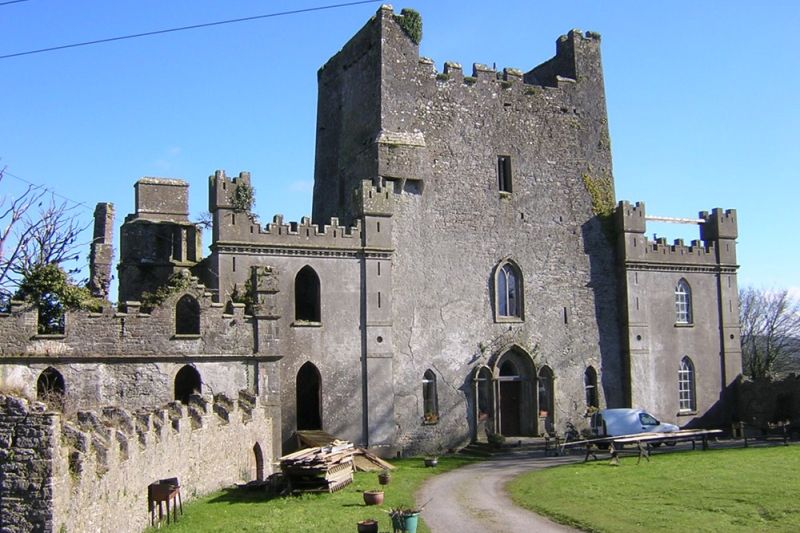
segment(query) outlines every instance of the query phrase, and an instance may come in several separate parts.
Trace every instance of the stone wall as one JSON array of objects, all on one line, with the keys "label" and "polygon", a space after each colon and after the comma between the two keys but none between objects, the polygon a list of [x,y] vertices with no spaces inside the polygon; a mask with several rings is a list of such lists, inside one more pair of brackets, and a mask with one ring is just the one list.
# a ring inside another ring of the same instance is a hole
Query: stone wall
[{"label": "stone wall", "polygon": [[737,418],[746,424],[759,428],[766,428],[769,423],[790,421],[792,429],[800,426],[800,376],[791,373],[788,377],[780,380],[760,380],[754,381],[743,379],[737,385],[737,410],[735,414]]},{"label": "stone wall", "polygon": [[130,532],[141,531],[150,523],[147,508],[147,485],[164,478],[178,477],[184,502],[235,483],[248,481],[271,473],[272,427],[269,411],[255,396],[244,393],[235,401],[223,396],[192,396],[188,406],[173,402],[162,409],[131,412],[113,407],[97,412],[79,412],[75,420],[63,421],[59,415],[45,412],[43,405],[8,397],[0,397],[0,446],[2,481],[2,530],[11,533],[33,531],[76,531]]}]

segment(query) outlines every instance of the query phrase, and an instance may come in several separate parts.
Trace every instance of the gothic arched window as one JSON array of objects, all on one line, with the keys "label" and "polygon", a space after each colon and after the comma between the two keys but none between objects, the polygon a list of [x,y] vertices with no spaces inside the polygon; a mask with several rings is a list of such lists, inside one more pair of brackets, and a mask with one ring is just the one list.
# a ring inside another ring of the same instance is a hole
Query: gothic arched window
[{"label": "gothic arched window", "polygon": [[684,412],[696,411],[695,378],[695,373],[694,366],[690,358],[687,356],[681,360],[678,376],[679,404],[679,411]]},{"label": "gothic arched window", "polygon": [[692,324],[692,302],[691,289],[687,281],[681,278],[677,284],[675,290],[675,301],[676,323],[683,324]]},{"label": "gothic arched window", "polygon": [[295,278],[295,320],[309,322],[321,322],[320,301],[320,281],[316,272],[309,266],[304,266],[298,273]]},{"label": "gothic arched window", "polygon": [[423,380],[423,397],[424,419],[426,423],[436,423],[439,417],[436,374],[431,370],[429,369],[424,373]]},{"label": "gothic arched window", "polygon": [[497,266],[495,277],[495,304],[496,318],[501,319],[515,318],[516,319],[523,319],[523,313],[522,275],[518,267],[512,261],[506,261]]}]

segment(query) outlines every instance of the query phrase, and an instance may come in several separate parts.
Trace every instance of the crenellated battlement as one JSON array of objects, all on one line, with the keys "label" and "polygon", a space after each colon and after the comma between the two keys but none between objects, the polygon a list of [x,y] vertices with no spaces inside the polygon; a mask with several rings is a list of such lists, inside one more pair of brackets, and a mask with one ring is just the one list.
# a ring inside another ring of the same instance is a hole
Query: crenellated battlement
[{"label": "crenellated battlement", "polygon": [[[190,395],[188,404],[173,402],[154,409],[142,409],[132,412],[116,406],[107,406],[98,411],[78,411],[73,420],[62,420],[62,444],[69,459],[69,471],[74,475],[85,475],[90,474],[102,477],[108,472],[109,464],[127,461],[132,453],[131,447],[136,445],[142,454],[147,454],[149,449],[157,449],[162,442],[170,440],[182,440],[181,434],[203,429],[207,431],[227,425],[246,425],[264,416],[263,410],[258,403],[256,396],[246,391],[240,391],[238,398],[233,399],[223,394],[211,395]],[[92,472],[86,466],[91,464]]]},{"label": "crenellated battlement", "polygon": [[[149,312],[144,312],[140,301],[125,301],[116,309],[109,304],[99,312],[68,310],[65,314],[65,332],[57,335],[41,335],[37,333],[38,310],[28,302],[12,302],[10,312],[0,314],[0,336],[5,340],[0,345],[0,357],[73,357],[87,358],[156,356],[174,354],[229,354],[234,358],[252,353],[253,328],[250,319],[244,315],[244,305],[227,305],[214,301],[214,295],[195,278],[191,278],[190,286],[171,295]],[[197,303],[200,314],[199,329],[201,335],[193,336],[175,335],[176,307],[178,300],[189,294]]]},{"label": "crenellated battlement", "polygon": [[251,179],[250,173],[246,171],[240,172],[238,176],[231,178],[226,175],[224,170],[216,170],[214,174],[209,177],[209,210],[212,214],[218,209],[236,209],[242,206],[237,206],[236,198],[237,198],[236,187],[243,186],[252,190]]},{"label": "crenellated battlement", "polygon": [[391,216],[393,212],[393,189],[380,183],[375,183],[371,180],[362,180],[361,187],[354,189],[355,202],[356,208],[358,213],[364,215]]},{"label": "crenellated battlement", "polygon": [[361,228],[358,219],[353,226],[340,225],[338,218],[333,217],[328,224],[320,225],[314,223],[310,217],[302,217],[299,222],[284,222],[282,214],[275,215],[270,223],[262,226],[255,217],[248,213],[242,213],[237,210],[234,199],[236,188],[243,185],[250,188],[250,175],[247,171],[240,173],[238,178],[229,179],[223,170],[219,170],[209,179],[209,207],[214,215],[213,246],[245,245],[256,246],[299,246],[333,248],[353,248],[359,245],[361,238]]},{"label": "crenellated battlement", "polygon": [[158,408],[130,411],[114,406],[95,411],[80,411],[72,418],[49,410],[40,402],[0,395],[0,448],[6,481],[0,489],[4,501],[19,501],[20,505],[3,507],[4,517],[18,525],[21,530],[58,530],[66,524],[74,531],[141,531],[149,525],[147,506],[148,485],[164,478],[178,477],[184,501],[235,483],[249,480],[270,473],[269,458],[274,456],[270,439],[273,423],[268,407],[247,391],[241,391],[236,399],[222,395],[190,397],[187,405],[174,402]]},{"label": "crenellated battlement", "polygon": [[[626,201],[619,201],[615,214],[619,238],[619,247],[626,261],[638,261],[668,263],[705,264],[711,265],[735,263],[735,242],[731,242],[736,236],[736,210],[713,209],[711,213],[701,212],[698,219],[688,219],[647,216],[644,202],[638,202],[633,205]],[[645,235],[647,220],[688,224],[694,224],[699,226],[700,239],[695,239],[687,246],[682,239],[675,239],[671,245],[665,238],[648,239]],[[729,242],[721,242],[722,238]]]}]

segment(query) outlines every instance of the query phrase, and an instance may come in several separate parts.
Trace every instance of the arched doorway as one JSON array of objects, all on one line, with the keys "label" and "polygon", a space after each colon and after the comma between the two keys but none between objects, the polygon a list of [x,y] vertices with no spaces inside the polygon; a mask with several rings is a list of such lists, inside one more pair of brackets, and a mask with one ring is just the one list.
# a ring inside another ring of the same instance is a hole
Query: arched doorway
[{"label": "arched doorway", "polygon": [[63,376],[58,371],[51,367],[48,367],[40,374],[37,380],[37,399],[48,404],[52,408],[58,408],[63,406],[65,390],[65,382]]},{"label": "arched doorway", "polygon": [[319,372],[315,365],[310,362],[306,362],[298,371],[296,383],[296,402],[297,430],[322,430],[321,417],[321,377]]},{"label": "arched doorway", "polygon": [[495,430],[505,436],[532,436],[536,434],[537,427],[535,393],[535,374],[531,358],[523,352],[514,349],[506,352],[498,358],[494,366],[497,385],[494,389],[495,399],[494,403],[498,412],[498,418],[495,422]]},{"label": "arched doorway", "polygon": [[254,458],[255,456],[256,471],[256,475],[255,480],[259,482],[264,481],[264,462],[263,453],[260,445],[257,441],[253,448]]},{"label": "arched doorway", "polygon": [[190,394],[201,394],[201,378],[199,372],[192,366],[186,365],[179,370],[175,377],[174,386],[175,400],[188,405]]}]

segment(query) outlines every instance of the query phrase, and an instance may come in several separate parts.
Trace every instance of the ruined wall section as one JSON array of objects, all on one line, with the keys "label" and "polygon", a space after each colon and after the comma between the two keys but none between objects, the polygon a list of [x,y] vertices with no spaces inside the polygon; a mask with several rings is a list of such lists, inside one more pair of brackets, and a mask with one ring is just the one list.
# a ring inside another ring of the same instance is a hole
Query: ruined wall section
[{"label": "ruined wall section", "polygon": [[79,412],[76,420],[67,421],[52,413],[44,413],[42,404],[6,397],[0,398],[0,449],[7,459],[1,464],[5,479],[20,479],[16,482],[2,485],[3,527],[10,532],[43,530],[137,532],[149,525],[147,506],[147,485],[164,478],[179,477],[183,501],[235,484],[271,474],[271,418],[255,396],[243,393],[236,400],[223,396],[193,396],[188,406],[173,402],[163,409],[132,412],[116,408],[106,408],[99,412]]},{"label": "ruined wall section", "polygon": [[[28,304],[14,302],[10,313],[0,315],[0,335],[3,339],[0,349],[0,381],[19,387],[32,397],[36,396],[38,375],[50,366],[64,376],[66,401],[76,408],[88,408],[110,403],[132,407],[150,406],[174,399],[174,382],[177,372],[185,365],[193,365],[200,374],[205,392],[234,394],[241,389],[265,392],[278,386],[276,376],[271,377],[277,383],[268,383],[272,359],[253,353],[254,333],[253,319],[245,315],[242,304],[226,306],[214,302],[211,294],[195,282],[194,286],[173,295],[149,313],[142,312],[139,302],[127,302],[123,312],[106,306],[101,313],[68,310],[64,335],[37,335],[37,310]],[[176,301],[188,293],[196,298],[200,309],[200,335],[179,335],[175,333]]]},{"label": "ruined wall section", "polygon": [[[728,423],[735,402],[731,390],[741,372],[741,360],[736,253],[737,219],[736,211],[719,209],[700,213],[694,222],[699,226],[699,237],[688,245],[680,238],[670,244],[663,237],[652,241],[645,236],[647,215],[644,203],[620,202],[616,210],[622,291],[623,320],[626,331],[624,342],[627,373],[630,377],[629,402],[632,406],[649,408],[656,416],[680,425]],[[680,362],[685,355],[691,359],[695,369],[696,410],[680,411],[677,385]],[[691,291],[692,319],[686,324],[676,322],[675,291],[681,278],[687,282]],[[663,386],[672,383],[674,387]]]}]

